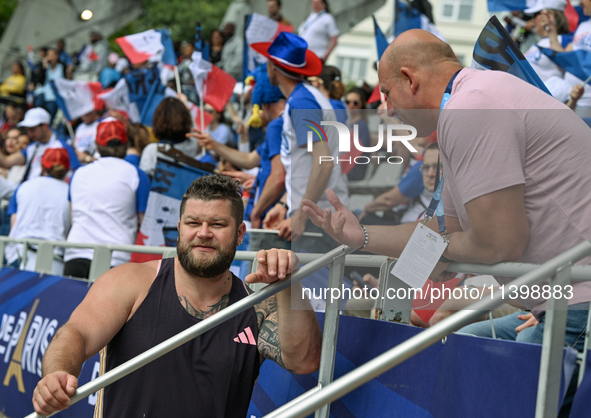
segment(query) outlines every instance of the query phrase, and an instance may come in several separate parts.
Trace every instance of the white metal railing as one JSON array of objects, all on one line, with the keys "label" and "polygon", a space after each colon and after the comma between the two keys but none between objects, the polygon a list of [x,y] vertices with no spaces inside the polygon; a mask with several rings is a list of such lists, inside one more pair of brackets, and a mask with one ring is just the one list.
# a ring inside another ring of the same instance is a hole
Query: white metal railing
[{"label": "white metal railing", "polygon": [[[330,403],[382,373],[423,350],[457,329],[498,306],[504,302],[498,292],[487,299],[483,299],[372,360],[333,382],[340,300],[328,300],[325,318],[318,386],[274,411],[265,417],[304,417],[316,410],[315,418],[328,418],[330,411]],[[72,404],[86,397],[199,335],[328,265],[330,269],[329,287],[342,288],[344,266],[381,267],[380,282],[385,288],[400,285],[397,279],[389,273],[392,260],[384,256],[348,254],[354,250],[342,245],[326,254],[297,254],[301,262],[306,264],[288,279],[269,285],[218,313],[79,388],[72,398]],[[571,280],[591,280],[591,266],[571,266],[575,262],[591,253],[591,244],[587,240],[540,266],[520,263],[503,263],[491,266],[457,263],[451,263],[449,271],[510,276],[524,276],[510,283],[519,286],[540,283],[549,278],[552,286],[566,284]],[[555,417],[559,398],[560,380],[550,378],[562,369],[562,353],[566,320],[566,300],[549,299],[548,304],[536,410],[536,417]],[[115,245],[75,244],[64,242],[52,242],[30,239],[18,240],[0,236],[0,250],[4,250],[5,242],[26,242],[38,246],[36,268],[37,272],[50,272],[54,247],[94,248],[95,252],[91,267],[91,281],[109,269],[112,250],[153,254],[163,254],[164,258],[176,256],[176,248]],[[256,267],[255,251],[237,251],[235,260],[254,260],[253,271]],[[586,356],[580,356],[583,362],[579,375],[579,383],[585,368]],[[589,345],[589,323],[585,343],[585,352]],[[34,413],[25,418],[38,417]]]}]

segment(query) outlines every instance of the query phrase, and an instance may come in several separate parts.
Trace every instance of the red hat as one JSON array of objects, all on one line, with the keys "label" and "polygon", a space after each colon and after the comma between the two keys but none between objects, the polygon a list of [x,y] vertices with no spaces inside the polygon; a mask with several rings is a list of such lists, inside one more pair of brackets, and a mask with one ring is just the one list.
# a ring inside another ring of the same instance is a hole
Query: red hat
[{"label": "red hat", "polygon": [[322,62],[315,53],[308,49],[308,45],[306,41],[297,35],[287,32],[280,32],[273,42],[263,42],[250,44],[250,47],[262,55],[266,57],[276,65],[280,66],[292,72],[306,76],[316,76],[321,73],[323,66]]},{"label": "red hat", "polygon": [[46,170],[50,170],[54,165],[59,164],[63,165],[68,171],[70,167],[70,161],[68,153],[65,148],[48,148],[44,153],[41,159],[41,164]]},{"label": "red hat", "polygon": [[98,145],[103,146],[108,146],[108,143],[110,140],[117,139],[121,141],[121,144],[126,144],[128,137],[126,129],[122,122],[114,118],[108,118],[98,124],[97,130],[96,141]]}]

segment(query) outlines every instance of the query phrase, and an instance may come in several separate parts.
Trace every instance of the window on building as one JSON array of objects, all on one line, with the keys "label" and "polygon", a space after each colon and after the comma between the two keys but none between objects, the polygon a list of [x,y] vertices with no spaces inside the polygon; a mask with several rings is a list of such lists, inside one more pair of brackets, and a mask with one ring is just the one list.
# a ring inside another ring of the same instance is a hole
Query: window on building
[{"label": "window on building", "polygon": [[441,20],[448,21],[471,21],[473,12],[474,0],[441,0],[441,11],[440,16]]},{"label": "window on building", "polygon": [[340,70],[345,81],[349,81],[360,82],[365,80],[367,69],[368,63],[368,59],[351,56],[341,55],[339,54],[337,58],[337,65]]}]

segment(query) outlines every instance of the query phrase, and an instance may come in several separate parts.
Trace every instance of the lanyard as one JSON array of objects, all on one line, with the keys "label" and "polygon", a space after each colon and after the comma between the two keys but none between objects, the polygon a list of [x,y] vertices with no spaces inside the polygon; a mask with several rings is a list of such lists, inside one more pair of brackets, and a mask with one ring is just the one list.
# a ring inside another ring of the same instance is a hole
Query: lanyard
[{"label": "lanyard", "polygon": [[[426,212],[426,219],[432,218],[434,214],[437,216],[438,227],[440,235],[441,234],[445,233],[446,229],[443,205],[442,202],[442,196],[444,184],[444,179],[442,175],[440,179],[440,159],[438,158],[436,173],[435,186],[436,189],[432,199]],[[440,111],[441,111],[450,98],[454,81],[461,70],[459,70],[451,78],[445,90],[440,107]]]}]

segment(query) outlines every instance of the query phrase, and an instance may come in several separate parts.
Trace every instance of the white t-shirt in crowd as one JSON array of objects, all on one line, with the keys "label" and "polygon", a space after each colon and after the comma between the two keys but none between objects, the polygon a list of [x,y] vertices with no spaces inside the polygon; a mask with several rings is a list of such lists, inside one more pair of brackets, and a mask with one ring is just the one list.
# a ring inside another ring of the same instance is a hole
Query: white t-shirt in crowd
[{"label": "white t-shirt in crowd", "polygon": [[[150,188],[147,176],[139,169],[122,159],[113,157],[103,157],[77,170],[71,178],[69,196],[72,207],[72,228],[67,238],[67,242],[130,245],[135,244],[138,227],[138,213],[145,212]],[[93,249],[69,248],[65,252],[64,261],[80,258],[93,259]],[[130,261],[130,253],[113,251],[111,265],[115,266]]]},{"label": "white t-shirt in crowd", "polygon": [[[306,126],[310,120],[318,124],[322,121],[336,121],[335,113],[328,99],[317,89],[305,81],[296,85],[287,101],[283,115],[283,122],[281,152],[281,160],[286,170],[285,185],[287,193],[287,202],[291,216],[299,207],[309,182],[319,180],[310,178],[314,162],[311,154],[307,149],[307,134],[310,129]],[[340,165],[334,164],[327,186],[335,192],[343,204],[347,207],[349,200],[347,183],[342,173]],[[324,127],[328,137],[327,143],[334,162],[339,156],[337,128],[332,127]],[[324,192],[316,204],[322,209],[333,208]],[[312,141],[321,141],[316,135]]]},{"label": "white t-shirt in crowd", "polygon": [[[591,20],[587,20],[579,25],[576,30],[573,39],[573,50],[583,49],[591,52]],[[577,103],[577,108],[591,108],[591,86],[587,85],[582,96]],[[583,84],[585,80],[582,80],[572,74],[567,72],[564,77],[565,81],[567,81],[571,87],[577,84]]]},{"label": "white t-shirt in crowd", "polygon": [[[547,79],[554,76],[563,77],[564,71],[552,61],[549,57],[542,53],[540,48],[550,48],[550,41],[547,37],[540,40],[538,43],[531,46],[524,55],[527,60],[539,76],[542,81],[546,82]],[[559,42],[562,42],[562,35],[558,35]]]},{"label": "white t-shirt in crowd", "polygon": [[232,130],[224,123],[220,123],[213,132],[210,129],[210,124],[206,129],[206,133],[210,134],[213,139],[218,142],[224,145],[235,142],[235,136]]},{"label": "white t-shirt in crowd", "polygon": [[76,150],[84,152],[92,156],[96,155],[95,154],[96,148],[96,136],[99,119],[89,124],[81,123],[76,129],[75,135],[75,139],[74,143]]},{"label": "white t-shirt in crowd", "polygon": [[[153,177],[157,162],[157,148],[160,143],[150,143],[143,149],[140,161],[140,169],[144,171],[149,176]],[[188,139],[179,143],[175,143],[171,146],[191,158],[195,158],[199,144],[195,138],[188,138]],[[162,141],[161,143],[167,144],[167,150],[170,143]]]},{"label": "white t-shirt in crowd", "polygon": [[41,168],[41,158],[47,148],[67,148],[70,159],[70,169],[76,169],[79,165],[79,163],[72,148],[63,141],[57,138],[54,132],[51,136],[47,143],[33,142],[26,147],[22,152],[22,153],[26,160],[25,167],[31,160],[29,172],[26,180],[41,176],[42,171]]},{"label": "white t-shirt in crowd", "polygon": [[311,13],[309,17],[301,24],[298,30],[298,34],[308,43],[308,48],[320,58],[325,60],[331,38],[339,35],[339,31],[332,15],[324,11],[318,13]]},{"label": "white t-shirt in crowd", "polygon": [[[68,183],[49,176],[45,176],[32,179],[21,184],[16,190],[10,202],[8,210],[9,215],[16,214],[16,222],[10,232],[9,237],[14,238],[33,238],[54,241],[64,241],[70,226],[70,217],[68,197]],[[6,246],[5,254],[9,264],[14,263],[23,252],[22,244],[11,243]],[[54,253],[59,256],[63,255],[64,249],[55,247]]]}]

